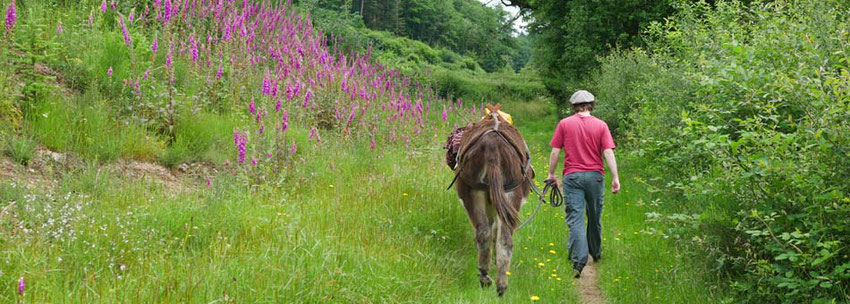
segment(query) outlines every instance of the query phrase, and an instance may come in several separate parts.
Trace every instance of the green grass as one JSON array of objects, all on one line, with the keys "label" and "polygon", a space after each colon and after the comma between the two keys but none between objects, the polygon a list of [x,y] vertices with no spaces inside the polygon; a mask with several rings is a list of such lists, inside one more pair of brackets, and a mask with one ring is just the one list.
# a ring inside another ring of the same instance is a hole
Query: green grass
[{"label": "green grass", "polygon": [[[328,157],[337,164],[331,169],[326,158],[308,160],[296,170],[315,174],[297,174],[284,185],[299,185],[291,188],[269,187],[251,189],[226,176],[215,178],[213,188],[202,186],[178,194],[155,183],[124,180],[91,167],[64,177],[59,193],[88,193],[89,199],[72,195],[68,201],[51,202],[40,198],[20,202],[15,208],[20,220],[36,228],[28,234],[13,228],[10,240],[1,244],[0,253],[7,260],[0,281],[12,282],[22,275],[29,281],[25,299],[79,302],[209,302],[227,295],[241,302],[274,302],[284,299],[302,299],[307,302],[424,302],[465,303],[497,302],[495,288],[481,290],[478,286],[472,228],[454,192],[443,190],[451,172],[432,160],[436,149],[415,156],[402,149],[393,149],[382,158],[358,149],[341,148]],[[533,225],[517,234],[510,289],[505,299],[511,302],[526,300],[532,295],[551,300],[575,301],[576,296],[568,280],[549,279],[552,268],[565,272],[568,263],[549,253],[549,242],[559,243],[557,229],[549,228],[557,218],[540,216]],[[50,220],[70,219],[64,228],[80,232],[76,241],[64,236],[55,237],[58,226],[41,227]],[[0,288],[0,300],[13,301],[15,297],[10,283]],[[41,212],[37,210],[67,210],[61,206],[76,206],[80,201],[80,211]],[[533,265],[550,258],[544,269]]]},{"label": "green grass", "polygon": [[36,149],[36,145],[35,141],[28,137],[6,136],[4,138],[5,143],[4,152],[16,162],[23,165],[27,165],[31,159],[35,156]]},{"label": "green grass", "polygon": [[[478,286],[473,230],[454,191],[444,189],[452,175],[442,162],[442,150],[435,147],[413,151],[389,147],[381,158],[365,149],[329,138],[326,144],[333,145],[323,157],[304,159],[280,182],[251,187],[226,174],[214,178],[210,189],[197,180],[184,180],[180,189],[168,188],[157,182],[125,179],[100,169],[97,162],[63,176],[54,194],[44,190],[21,190],[4,183],[0,197],[19,200],[13,211],[30,233],[9,225],[1,226],[8,239],[0,244],[1,281],[0,302],[16,301],[14,283],[21,275],[27,279],[26,301],[153,303],[157,302],[187,302],[206,303],[227,298],[246,303],[290,301],[317,302],[470,303],[499,303],[494,288],[483,290]],[[646,303],[715,302],[702,271],[668,240],[639,233],[646,225],[639,201],[648,202],[653,198],[630,178],[634,169],[625,160],[622,172],[626,178],[624,193],[607,197],[605,217],[604,261],[600,264],[599,283],[611,303]],[[575,303],[578,299],[574,280],[568,277],[567,234],[563,209],[544,207],[531,224],[516,233],[509,290],[502,302],[522,302],[539,295],[541,302]],[[514,115],[529,141],[538,172],[543,172],[549,125],[555,122],[539,104],[529,103],[504,108]],[[535,206],[532,200],[520,212],[527,217]],[[540,120],[534,113],[548,115]],[[75,230],[75,239],[67,231]]]},{"label": "green grass", "polygon": [[196,161],[209,161],[215,163],[221,163],[232,154],[228,151],[219,147],[233,145],[230,141],[235,125],[234,121],[225,116],[208,113],[202,113],[194,114],[188,113],[181,116],[175,126],[175,138],[160,160],[165,165],[171,167],[182,163]]},{"label": "green grass", "polygon": [[723,290],[719,280],[708,267],[708,261],[700,260],[698,255],[690,248],[677,244],[675,239],[668,239],[663,236],[666,227],[660,224],[648,222],[646,213],[657,212],[665,202],[650,193],[635,174],[639,174],[638,161],[625,159],[621,168],[623,190],[615,196],[607,192],[603,216],[603,259],[598,268],[600,273],[598,280],[607,297],[617,303],[719,303],[727,290]]},{"label": "green grass", "polygon": [[110,109],[107,102],[95,94],[90,92],[84,95],[70,98],[70,100],[63,100],[57,97],[46,98],[37,102],[32,116],[29,120],[26,131],[31,134],[43,145],[53,151],[77,153],[86,158],[102,161],[110,161],[121,157],[144,160],[153,160],[160,153],[164,146],[156,136],[151,134],[142,127],[129,122],[118,121]]}]

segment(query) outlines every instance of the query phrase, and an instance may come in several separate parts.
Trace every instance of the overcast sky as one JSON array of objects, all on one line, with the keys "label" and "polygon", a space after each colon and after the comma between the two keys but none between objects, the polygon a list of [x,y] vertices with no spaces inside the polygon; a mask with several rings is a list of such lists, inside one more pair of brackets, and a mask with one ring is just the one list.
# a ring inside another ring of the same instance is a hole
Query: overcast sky
[{"label": "overcast sky", "polygon": [[[480,2],[485,4],[489,3],[490,6],[502,7],[504,9],[509,12],[512,16],[516,16],[520,10],[516,7],[507,7],[503,6],[500,0],[477,0]],[[521,18],[514,22],[514,26],[515,30],[521,33],[526,33],[525,26],[527,23]]]}]

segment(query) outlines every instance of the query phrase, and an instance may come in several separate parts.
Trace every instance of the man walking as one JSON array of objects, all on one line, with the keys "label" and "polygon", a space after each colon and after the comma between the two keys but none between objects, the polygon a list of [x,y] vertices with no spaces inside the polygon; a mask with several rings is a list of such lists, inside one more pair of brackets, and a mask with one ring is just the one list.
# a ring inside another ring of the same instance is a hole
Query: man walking
[{"label": "man walking", "polygon": [[[577,272],[574,277],[578,278],[588,261],[588,253],[596,262],[601,258],[601,216],[603,204],[604,182],[603,154],[612,175],[612,192],[617,193],[620,189],[619,179],[614,151],[615,146],[607,124],[590,113],[596,104],[595,98],[589,91],[579,90],[572,95],[570,99],[573,115],[563,119],[559,122],[550,143],[552,147],[549,162],[548,179],[556,179],[555,172],[562,148],[565,153],[563,175],[563,193],[567,212],[566,222],[569,227],[569,252],[573,267]],[[587,217],[587,224],[585,228],[585,209]]]}]

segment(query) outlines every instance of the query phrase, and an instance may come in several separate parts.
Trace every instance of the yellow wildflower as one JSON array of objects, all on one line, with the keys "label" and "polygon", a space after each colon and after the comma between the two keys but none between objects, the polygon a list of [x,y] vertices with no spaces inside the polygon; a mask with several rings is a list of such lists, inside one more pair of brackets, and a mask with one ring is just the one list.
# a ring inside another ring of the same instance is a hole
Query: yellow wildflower
[{"label": "yellow wildflower", "polygon": [[334,188],[334,185],[333,184],[329,184],[328,187],[330,188]]},{"label": "yellow wildflower", "polygon": [[509,272],[506,272],[506,275],[509,276],[511,275],[511,272],[507,271]]},{"label": "yellow wildflower", "polygon": [[544,267],[545,265],[545,264],[541,262],[539,263],[538,264],[539,267]]},{"label": "yellow wildflower", "polygon": [[541,299],[538,296],[534,295],[529,298],[533,301],[538,301]]},{"label": "yellow wildflower", "polygon": [[550,241],[549,246],[554,246],[554,243],[551,243]]},{"label": "yellow wildflower", "polygon": [[549,250],[549,253],[554,254],[556,254],[556,251],[552,250]]},{"label": "yellow wildflower", "polygon": [[408,196],[408,193],[404,192],[406,193],[403,193],[403,196]]}]

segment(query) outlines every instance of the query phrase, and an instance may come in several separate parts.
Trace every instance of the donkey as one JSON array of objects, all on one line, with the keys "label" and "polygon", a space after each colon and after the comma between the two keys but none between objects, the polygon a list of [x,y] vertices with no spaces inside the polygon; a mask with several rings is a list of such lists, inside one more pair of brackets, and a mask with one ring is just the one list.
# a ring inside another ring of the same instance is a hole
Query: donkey
[{"label": "donkey", "polygon": [[518,211],[525,202],[530,190],[529,180],[534,177],[529,162],[529,152],[524,140],[517,130],[498,115],[499,105],[495,106],[487,105],[490,115],[468,127],[461,142],[456,173],[456,189],[475,231],[475,241],[478,252],[478,261],[479,281],[482,288],[491,286],[492,280],[488,274],[492,255],[491,250],[495,246],[497,270],[496,282],[498,295],[502,297],[508,286],[507,274],[509,270],[513,247],[512,237],[518,223]]}]

